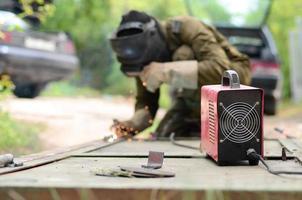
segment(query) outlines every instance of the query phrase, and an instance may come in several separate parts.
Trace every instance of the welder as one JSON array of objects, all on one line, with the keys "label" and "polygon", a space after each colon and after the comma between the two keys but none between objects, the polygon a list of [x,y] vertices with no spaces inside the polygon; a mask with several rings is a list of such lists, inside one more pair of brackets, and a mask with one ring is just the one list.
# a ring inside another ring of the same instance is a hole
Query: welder
[{"label": "welder", "polygon": [[193,17],[187,16],[182,16],[174,17],[165,21],[161,22],[146,13],[137,11],[131,11],[123,15],[117,30],[112,35],[110,42],[113,50],[116,54],[118,60],[121,64],[121,70],[126,75],[135,78],[137,90],[135,108],[135,112],[132,118],[126,121],[115,120],[113,127],[118,137],[126,136],[130,137],[138,133],[152,125],[154,119],[159,106],[160,86],[164,83],[170,86],[173,99],[171,107],[164,116],[155,132],[158,137],[168,137],[172,132],[178,137],[187,137],[200,136],[200,89],[203,85],[220,83],[222,74],[225,70],[232,69],[238,73],[241,83],[248,85],[251,79],[251,71],[248,57],[240,52],[228,42],[226,38],[213,27]]}]

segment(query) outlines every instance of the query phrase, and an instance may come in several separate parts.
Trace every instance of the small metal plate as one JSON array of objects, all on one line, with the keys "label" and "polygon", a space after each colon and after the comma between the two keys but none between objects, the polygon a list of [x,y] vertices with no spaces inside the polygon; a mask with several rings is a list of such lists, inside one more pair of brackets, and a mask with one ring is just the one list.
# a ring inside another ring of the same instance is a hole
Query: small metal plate
[{"label": "small metal plate", "polygon": [[164,158],[164,152],[161,152],[149,151],[148,161],[147,165],[142,165],[143,168],[145,168],[158,169],[162,167]]}]

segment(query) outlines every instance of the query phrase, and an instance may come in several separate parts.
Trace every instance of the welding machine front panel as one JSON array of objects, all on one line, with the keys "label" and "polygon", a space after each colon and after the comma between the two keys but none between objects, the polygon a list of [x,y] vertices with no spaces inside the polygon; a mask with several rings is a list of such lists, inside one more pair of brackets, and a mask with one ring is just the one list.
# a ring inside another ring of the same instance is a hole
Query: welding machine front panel
[{"label": "welding machine front panel", "polygon": [[262,154],[262,148],[263,113],[263,91],[260,89],[254,88],[256,89],[240,90],[223,90],[218,92],[217,104],[218,124],[218,162],[225,162],[247,160],[246,152],[249,148],[253,148],[260,154]]}]

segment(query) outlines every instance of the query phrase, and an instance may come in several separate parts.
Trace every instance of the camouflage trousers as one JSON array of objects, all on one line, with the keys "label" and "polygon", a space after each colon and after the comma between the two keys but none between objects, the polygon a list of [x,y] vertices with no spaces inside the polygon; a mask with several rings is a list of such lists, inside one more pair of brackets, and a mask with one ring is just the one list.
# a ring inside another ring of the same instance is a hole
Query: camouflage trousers
[{"label": "camouflage trousers", "polygon": [[171,133],[175,133],[175,137],[200,137],[200,118],[192,117],[191,114],[192,111],[187,104],[183,98],[177,98],[172,106],[168,111],[160,123],[158,127],[155,132],[158,138],[159,137],[169,137]]}]

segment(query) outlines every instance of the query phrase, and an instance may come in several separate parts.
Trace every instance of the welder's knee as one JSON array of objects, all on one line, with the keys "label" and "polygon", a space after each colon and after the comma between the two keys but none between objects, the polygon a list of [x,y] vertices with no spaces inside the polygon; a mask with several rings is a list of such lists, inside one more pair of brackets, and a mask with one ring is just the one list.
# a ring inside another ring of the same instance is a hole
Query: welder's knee
[{"label": "welder's knee", "polygon": [[175,133],[175,137],[200,137],[200,127],[201,129],[200,123],[200,119],[189,119],[179,115],[179,117],[173,117],[169,119],[163,119],[155,133],[156,133],[158,137],[169,137],[171,133]]}]

